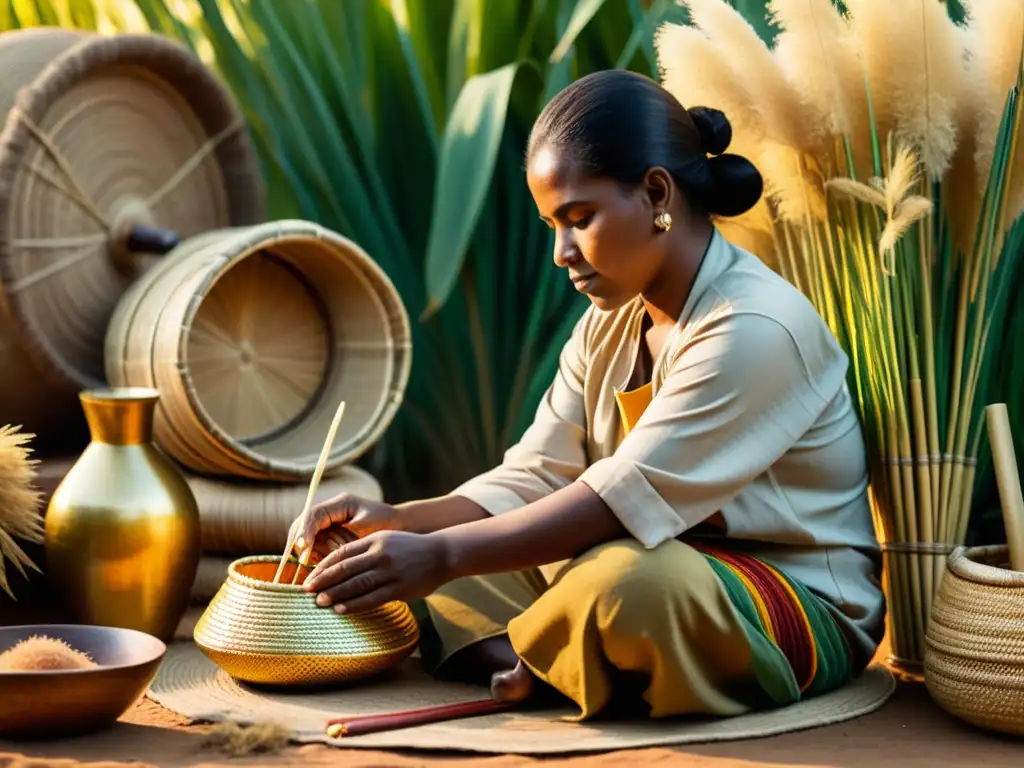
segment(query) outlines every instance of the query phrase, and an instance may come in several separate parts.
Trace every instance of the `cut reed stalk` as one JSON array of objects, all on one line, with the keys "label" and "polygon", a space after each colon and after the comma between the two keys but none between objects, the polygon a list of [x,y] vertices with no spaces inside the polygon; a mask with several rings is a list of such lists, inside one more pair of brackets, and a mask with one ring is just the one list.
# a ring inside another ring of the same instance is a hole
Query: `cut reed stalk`
[{"label": "cut reed stalk", "polygon": [[[345,411],[346,401],[340,403],[329,429],[317,464],[311,480],[304,507],[299,517],[299,523],[291,529],[288,541],[277,568],[273,582],[278,583],[293,549],[296,545],[296,538],[298,533],[303,530],[305,520],[309,513],[333,446],[335,438]],[[307,566],[313,551],[314,542],[306,540],[300,558],[300,564],[295,570],[291,583],[294,584],[303,568]]]}]

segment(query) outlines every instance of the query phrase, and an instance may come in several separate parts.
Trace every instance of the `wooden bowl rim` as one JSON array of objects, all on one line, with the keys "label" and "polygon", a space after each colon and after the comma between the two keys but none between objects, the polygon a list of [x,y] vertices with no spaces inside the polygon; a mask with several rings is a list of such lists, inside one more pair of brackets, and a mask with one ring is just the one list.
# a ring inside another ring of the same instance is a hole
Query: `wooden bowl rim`
[{"label": "wooden bowl rim", "polygon": [[67,629],[94,631],[111,635],[134,636],[155,644],[157,652],[143,657],[131,663],[108,665],[99,665],[84,669],[0,671],[0,679],[35,676],[54,677],[100,674],[120,670],[136,670],[161,661],[166,654],[167,645],[153,635],[133,629],[97,625],[65,624],[31,624],[0,627],[0,636],[17,630],[30,631],[34,634],[43,635],[56,639],[64,640],[59,633]]}]

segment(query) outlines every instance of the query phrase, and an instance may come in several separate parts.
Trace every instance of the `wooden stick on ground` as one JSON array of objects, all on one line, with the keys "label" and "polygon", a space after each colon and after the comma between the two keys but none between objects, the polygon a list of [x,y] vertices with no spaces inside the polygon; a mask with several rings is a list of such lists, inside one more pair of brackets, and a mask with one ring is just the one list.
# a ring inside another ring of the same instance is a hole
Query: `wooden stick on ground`
[{"label": "wooden stick on ground", "polygon": [[[321,479],[346,407],[346,403],[343,399],[339,406],[329,430],[310,484],[303,510],[300,516],[300,521],[304,521],[310,510]],[[293,527],[289,534],[288,541],[274,578],[274,583],[279,583],[285,565],[296,543],[296,537],[301,530],[303,523]],[[291,583],[295,585],[301,568],[307,564],[312,551],[313,542],[303,542],[306,550],[300,556],[300,562],[297,566]]]},{"label": "wooden stick on ground", "polygon": [[1015,571],[1024,571],[1024,502],[1006,404],[1001,403],[989,405],[986,409],[987,424],[990,445],[1007,539],[1010,567]]},{"label": "wooden stick on ground", "polygon": [[513,704],[492,699],[476,701],[379,714],[335,718],[328,721],[326,725],[327,735],[332,738],[342,738],[418,726],[468,717],[476,717],[506,711],[513,708]]}]

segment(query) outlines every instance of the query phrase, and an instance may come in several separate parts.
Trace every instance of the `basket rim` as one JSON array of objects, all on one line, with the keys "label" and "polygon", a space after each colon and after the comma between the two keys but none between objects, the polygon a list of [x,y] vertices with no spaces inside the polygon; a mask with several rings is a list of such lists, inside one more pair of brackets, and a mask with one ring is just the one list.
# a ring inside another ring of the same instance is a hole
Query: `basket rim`
[{"label": "basket rim", "polygon": [[[201,89],[218,108],[196,110],[196,117],[210,136],[237,121],[244,127],[225,141],[219,152],[228,148],[240,158],[236,171],[250,177],[245,184],[225,186],[232,224],[243,225],[263,220],[266,210],[266,194],[255,149],[239,105],[226,87],[187,46],[173,39],[157,33],[126,33],[111,37],[91,31],[44,27],[38,29],[37,34],[69,33],[80,38],[49,62],[32,81],[22,86],[0,132],[0,211],[7,211],[12,204],[13,184],[31,138],[29,127],[15,115],[19,110],[37,124],[56,100],[69,88],[101,69],[122,64],[137,66],[155,65],[152,71],[176,90],[186,80]],[[24,351],[39,376],[61,389],[90,389],[105,386],[104,380],[69,364],[45,335],[38,332],[38,324],[19,294],[6,292],[3,286],[12,280],[7,217],[0,216],[0,298],[14,327],[13,342]],[[234,221],[240,214],[244,220]]]},{"label": "basket rim", "polygon": [[[307,596],[311,599],[316,599],[310,593],[306,592],[302,584],[295,585],[283,583],[276,583],[255,579],[239,572],[241,568],[248,565],[267,563],[279,564],[282,559],[280,555],[251,555],[234,560],[228,568],[228,579],[242,586],[259,591],[298,596]],[[299,565],[300,561],[295,556],[288,556],[287,562]]]},{"label": "basket rim", "polygon": [[224,431],[210,416],[198,397],[188,362],[188,340],[202,301],[227,270],[260,250],[271,248],[281,243],[305,240],[330,244],[344,251],[389,289],[386,298],[374,296],[383,315],[397,319],[399,326],[397,335],[389,331],[389,343],[393,351],[399,353],[397,363],[391,355],[387,363],[389,386],[380,395],[372,418],[366,419],[366,427],[344,444],[338,443],[324,470],[329,471],[354,461],[371,448],[389,428],[402,404],[411,373],[413,352],[411,322],[406,308],[393,282],[380,265],[358,244],[346,237],[313,222],[299,219],[283,219],[230,231],[224,239],[214,243],[219,253],[209,263],[203,279],[194,288],[193,296],[182,315],[177,350],[178,359],[184,363],[178,371],[186,398],[202,430],[210,436],[218,449],[228,456],[239,456],[276,476],[305,478],[312,475],[313,468],[286,460],[274,459],[262,452],[251,448]]},{"label": "basket rim", "polygon": [[985,545],[973,547],[957,546],[947,559],[947,569],[955,575],[967,581],[981,585],[1012,588],[1024,588],[1024,572],[1013,571],[1006,567],[1000,567],[990,564],[990,561],[1005,559],[1008,554],[1008,547],[1004,545]]}]

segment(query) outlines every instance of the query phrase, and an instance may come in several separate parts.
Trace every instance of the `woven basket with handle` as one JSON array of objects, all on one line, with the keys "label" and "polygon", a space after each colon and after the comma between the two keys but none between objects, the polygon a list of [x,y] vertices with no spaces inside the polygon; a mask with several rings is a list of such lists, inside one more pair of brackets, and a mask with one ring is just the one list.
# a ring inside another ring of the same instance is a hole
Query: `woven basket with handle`
[{"label": "woven basket with handle", "polygon": [[156,387],[162,394],[154,422],[154,440],[188,470],[200,475],[294,482],[311,478],[339,401],[348,405],[327,463],[328,476],[358,458],[384,434],[402,402],[411,367],[411,332],[407,312],[390,279],[370,256],[348,239],[308,221],[282,221],[203,235],[182,244],[136,282],[119,303],[106,340],[107,375],[113,385]]},{"label": "woven basket with handle", "polygon": [[240,113],[228,92],[188,48],[156,35],[104,35],[46,27],[0,33],[0,258],[0,418],[0,423],[15,422],[38,434],[37,448],[70,449],[83,448],[84,424],[76,394],[81,390],[104,385],[103,342],[113,307],[132,280],[179,239],[212,229],[261,222],[265,216],[263,187],[256,159]]},{"label": "woven basket with handle", "polygon": [[1009,571],[1007,549],[1004,545],[972,548],[959,547],[952,552],[934,602],[926,634],[925,651],[925,683],[933,699],[949,713],[979,727],[1011,734],[1024,734],[1024,626],[1024,572]]}]

